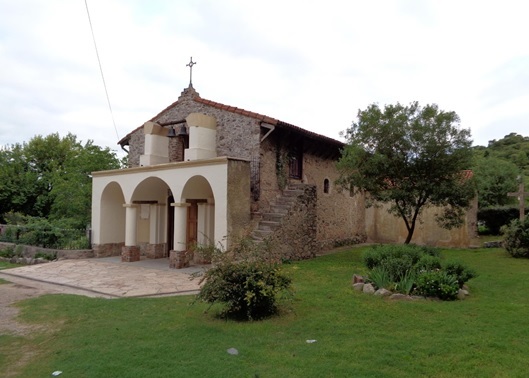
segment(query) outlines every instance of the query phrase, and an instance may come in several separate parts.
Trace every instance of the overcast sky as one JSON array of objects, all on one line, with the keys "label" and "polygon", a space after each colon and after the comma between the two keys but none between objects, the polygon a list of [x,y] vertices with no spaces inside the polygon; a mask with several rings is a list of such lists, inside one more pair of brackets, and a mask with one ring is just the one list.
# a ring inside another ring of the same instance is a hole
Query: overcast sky
[{"label": "overcast sky", "polygon": [[189,81],[189,70],[186,66],[191,56],[197,63],[193,69],[193,85],[203,98],[264,114],[339,140],[339,133],[350,126],[358,111],[375,102],[381,105],[399,102],[437,103],[441,109],[458,112],[463,128],[471,128],[474,145],[484,145],[511,132],[529,136],[529,4],[525,1],[460,1],[396,0],[392,1],[282,0],[253,1],[247,0],[184,1],[174,0],[87,0],[116,127],[112,121],[100,73],[84,0],[0,0],[0,146],[28,141],[36,135],[74,133],[81,141],[91,139],[98,145],[118,150],[117,141],[176,100]]}]

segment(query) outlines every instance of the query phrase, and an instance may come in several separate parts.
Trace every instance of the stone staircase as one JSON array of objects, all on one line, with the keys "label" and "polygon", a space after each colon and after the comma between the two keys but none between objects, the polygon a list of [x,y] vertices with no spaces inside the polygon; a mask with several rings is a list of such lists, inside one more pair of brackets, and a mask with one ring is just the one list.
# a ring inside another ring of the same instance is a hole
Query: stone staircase
[{"label": "stone staircase", "polygon": [[250,237],[254,242],[259,243],[274,233],[275,230],[279,228],[282,222],[283,218],[287,215],[294,204],[297,201],[298,197],[304,193],[302,189],[296,186],[290,186],[288,189],[284,190],[281,196],[277,198],[275,202],[270,206],[270,210],[267,212],[262,214],[262,218],[259,222],[257,228],[251,233]]}]

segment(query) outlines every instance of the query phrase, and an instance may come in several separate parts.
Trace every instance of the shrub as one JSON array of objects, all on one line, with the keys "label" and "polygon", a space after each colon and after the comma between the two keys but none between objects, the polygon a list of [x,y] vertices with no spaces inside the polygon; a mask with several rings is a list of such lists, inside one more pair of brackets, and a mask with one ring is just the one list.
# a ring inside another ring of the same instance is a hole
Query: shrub
[{"label": "shrub", "polygon": [[525,218],[524,222],[517,220],[513,221],[509,226],[504,229],[504,245],[508,253],[513,257],[518,258],[520,257],[529,258],[529,218]]},{"label": "shrub", "polygon": [[7,246],[7,247],[1,250],[0,251],[0,257],[6,258],[10,258],[15,257],[15,247],[13,246]]},{"label": "shrub", "polygon": [[443,269],[446,273],[455,277],[458,283],[459,288],[463,287],[464,283],[471,279],[476,277],[477,273],[472,269],[459,262],[455,261],[453,262],[448,262],[444,264]]},{"label": "shrub", "polygon": [[290,293],[291,279],[282,273],[277,259],[273,258],[268,250],[268,246],[261,248],[247,241],[243,241],[230,253],[217,248],[205,248],[210,251],[214,267],[206,271],[202,279],[203,284],[196,299],[211,304],[219,303],[223,305],[222,314],[240,319],[251,320],[257,320],[275,314],[278,309],[277,303],[280,294]]},{"label": "shrub", "polygon": [[403,278],[405,274],[413,268],[413,263],[411,258],[406,255],[402,255],[404,256],[389,258],[384,260],[381,265],[383,267],[387,270],[391,280],[394,282],[399,282]]},{"label": "shrub", "polygon": [[412,270],[408,270],[404,275],[400,280],[400,281],[395,284],[395,290],[400,293],[408,295],[411,293],[414,288],[416,281],[416,273]]},{"label": "shrub", "polygon": [[50,261],[52,261],[56,259],[57,257],[57,253],[55,252],[48,253],[46,252],[40,251],[36,253],[34,257],[35,259],[40,258]]},{"label": "shrub", "polygon": [[419,274],[416,280],[416,286],[415,291],[417,294],[429,297],[436,297],[445,300],[453,300],[457,298],[459,287],[456,277],[443,271],[432,271],[430,272],[426,272]]},{"label": "shrub", "polygon": [[378,245],[366,250],[363,255],[363,260],[368,269],[372,269],[376,266],[380,266],[385,261],[389,259],[400,258],[409,258],[413,266],[418,261],[424,252],[423,248],[415,245]]},{"label": "shrub", "polygon": [[424,272],[437,270],[441,269],[442,265],[441,263],[441,259],[438,257],[430,255],[423,255],[419,260],[415,266],[416,271],[419,272],[425,271]]},{"label": "shrub", "polygon": [[369,274],[368,277],[369,281],[371,281],[377,289],[384,288],[389,289],[392,283],[392,281],[387,269],[381,266],[376,266],[378,267],[373,268]]}]

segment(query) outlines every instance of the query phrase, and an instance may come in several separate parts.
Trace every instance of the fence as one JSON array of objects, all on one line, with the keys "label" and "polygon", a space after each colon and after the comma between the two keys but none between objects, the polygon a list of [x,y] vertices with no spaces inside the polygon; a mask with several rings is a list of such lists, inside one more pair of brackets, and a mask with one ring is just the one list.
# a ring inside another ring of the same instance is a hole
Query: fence
[{"label": "fence", "polygon": [[36,227],[26,226],[0,225],[0,241],[4,242],[27,245],[55,249],[70,250],[91,249],[91,229],[65,229],[50,227]]}]

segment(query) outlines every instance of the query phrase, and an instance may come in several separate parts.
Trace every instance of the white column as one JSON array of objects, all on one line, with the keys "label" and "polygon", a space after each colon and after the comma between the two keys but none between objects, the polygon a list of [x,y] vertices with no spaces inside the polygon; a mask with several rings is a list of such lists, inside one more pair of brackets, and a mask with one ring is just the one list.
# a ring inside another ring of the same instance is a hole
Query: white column
[{"label": "white column", "polygon": [[136,246],[137,222],[137,205],[133,204],[125,204],[123,205],[126,209],[126,216],[125,239],[125,246]]},{"label": "white column", "polygon": [[186,245],[187,217],[187,209],[190,204],[186,203],[173,203],[170,205],[174,207],[174,251],[186,251]]},{"label": "white column", "polygon": [[198,203],[197,226],[197,239],[198,244],[204,246],[210,244],[215,242],[210,239],[209,224],[209,217],[208,204],[203,202]]},{"label": "white column", "polygon": [[149,237],[149,243],[152,244],[157,244],[159,239],[158,238],[159,217],[158,214],[158,204],[151,204],[150,207],[150,213],[149,224],[150,228]]},{"label": "white column", "polygon": [[215,244],[215,235],[214,231],[215,229],[215,207],[213,198],[208,198],[208,200],[206,210],[206,220],[207,218],[206,234],[208,238],[210,243]]}]

